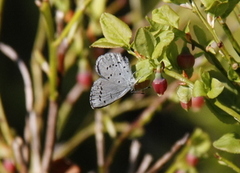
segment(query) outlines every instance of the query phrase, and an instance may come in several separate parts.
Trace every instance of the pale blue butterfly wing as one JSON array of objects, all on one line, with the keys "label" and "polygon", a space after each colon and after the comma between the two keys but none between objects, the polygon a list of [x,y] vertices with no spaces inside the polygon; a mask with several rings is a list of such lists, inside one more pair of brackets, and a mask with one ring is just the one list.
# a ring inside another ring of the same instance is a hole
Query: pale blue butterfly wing
[{"label": "pale blue butterfly wing", "polygon": [[96,64],[96,68],[95,66],[96,71],[100,77],[97,81],[95,81],[91,89],[90,96],[90,104],[92,108],[100,108],[108,105],[120,98],[124,96],[128,91],[133,90],[134,84],[135,86],[136,81],[131,71],[128,59],[126,57],[122,57],[121,54],[117,53],[108,53],[106,54],[101,56],[97,59]]}]

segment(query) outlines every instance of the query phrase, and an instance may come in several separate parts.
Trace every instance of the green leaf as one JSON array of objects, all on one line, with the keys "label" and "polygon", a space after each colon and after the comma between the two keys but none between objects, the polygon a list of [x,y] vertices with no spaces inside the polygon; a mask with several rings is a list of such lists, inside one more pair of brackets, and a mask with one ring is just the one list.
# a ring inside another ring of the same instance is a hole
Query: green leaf
[{"label": "green leaf", "polygon": [[229,133],[222,136],[222,137],[213,143],[213,146],[218,149],[223,151],[230,152],[228,153],[240,154],[240,141],[239,137],[240,138],[238,134],[233,133]]},{"label": "green leaf", "polygon": [[212,99],[217,97],[222,92],[224,88],[224,86],[220,81],[215,78],[212,78],[211,83],[211,89],[207,94],[208,97]]},{"label": "green leaf", "polygon": [[229,6],[228,0],[201,0],[201,1],[205,7],[205,10],[210,13],[215,15],[216,16],[220,16],[224,14],[227,10]]},{"label": "green leaf", "polygon": [[196,81],[195,81],[193,89],[193,95],[194,97],[205,96],[207,95],[207,91],[206,90],[203,82],[199,80],[198,80]]},{"label": "green leaf", "polygon": [[172,41],[174,38],[174,33],[171,31],[164,31],[160,33],[158,37],[160,38],[160,41],[159,42],[154,49],[152,56],[153,59],[160,57],[162,53],[164,47],[169,46],[169,45]]},{"label": "green leaf", "polygon": [[219,108],[214,104],[215,100],[216,99],[206,99],[205,102],[207,106],[214,115],[222,122],[228,124],[236,124],[236,120],[230,115],[221,109]]},{"label": "green leaf", "polygon": [[170,26],[161,24],[154,21],[150,18],[148,17],[146,17],[146,20],[149,22],[150,26],[145,28],[148,28],[149,33],[150,32],[155,36],[157,36],[160,32],[168,30],[170,30]]},{"label": "green leaf", "polygon": [[135,67],[136,69],[136,73],[135,73],[138,83],[148,80],[152,80],[154,74],[153,72],[154,68],[152,64],[150,59],[143,59],[145,60],[140,60],[136,63]]},{"label": "green leaf", "polygon": [[144,28],[140,28],[137,32],[134,42],[134,47],[138,53],[146,57],[151,57],[152,55],[153,49],[154,51],[155,40],[153,36],[149,31]]},{"label": "green leaf", "polygon": [[210,149],[211,145],[211,142],[208,134],[201,130],[202,129],[197,128],[191,136],[190,139],[191,142],[190,142],[194,148],[194,154],[195,152],[196,156],[201,157],[206,154],[206,152]]},{"label": "green leaf", "polygon": [[104,13],[101,15],[100,22],[104,37],[108,40],[108,41],[117,45],[122,45],[125,47],[130,47],[130,45],[129,43],[132,36],[132,34],[131,30],[128,25],[116,17],[108,13]]},{"label": "green leaf", "polygon": [[116,48],[124,46],[123,44],[118,44],[110,42],[105,38],[102,38],[94,42],[91,46],[92,47],[107,48]]},{"label": "green leaf", "polygon": [[201,74],[201,78],[203,82],[205,85],[205,87],[210,87],[211,85],[211,78],[209,72],[202,72],[202,70],[201,68],[199,74]]},{"label": "green leaf", "polygon": [[184,86],[180,85],[177,90],[177,95],[179,99],[180,102],[187,103],[191,100],[192,96],[192,89],[187,86]]},{"label": "green leaf", "polygon": [[163,25],[169,25],[173,27],[178,28],[179,18],[179,17],[169,6],[165,5],[157,9],[154,9],[152,12],[152,20]]},{"label": "green leaf", "polygon": [[[99,19],[101,15],[106,9],[106,5],[107,1],[105,0],[94,0],[90,3],[89,8],[91,10],[88,10],[92,12],[91,13],[90,17],[94,19],[95,20],[99,20]],[[60,0],[55,0],[58,1]],[[61,0],[63,1],[65,0]]]},{"label": "green leaf", "polygon": [[197,39],[199,42],[201,44],[205,46],[207,46],[209,42],[206,35],[206,32],[204,32],[203,28],[199,27],[198,25],[194,25],[193,28],[194,33],[197,38]]},{"label": "green leaf", "polygon": [[228,7],[225,12],[221,15],[222,18],[226,18],[233,10],[235,7],[240,1],[240,0],[230,0],[228,3]]},{"label": "green leaf", "polygon": [[180,4],[184,4],[189,2],[189,0],[162,0],[167,3],[172,3],[180,5]]},{"label": "green leaf", "polygon": [[230,65],[227,74],[228,72],[228,78],[233,81],[237,83],[240,83],[240,78],[237,72],[234,70],[233,69]]},{"label": "green leaf", "polygon": [[[170,62],[171,66],[175,69],[178,69],[179,68],[176,60],[178,55],[179,55],[178,50],[178,48],[175,42],[171,42],[170,45],[165,48],[165,53],[164,51],[163,57],[164,63],[166,60]],[[165,65],[166,66],[167,66],[166,62]],[[170,68],[172,67],[167,67]]]}]

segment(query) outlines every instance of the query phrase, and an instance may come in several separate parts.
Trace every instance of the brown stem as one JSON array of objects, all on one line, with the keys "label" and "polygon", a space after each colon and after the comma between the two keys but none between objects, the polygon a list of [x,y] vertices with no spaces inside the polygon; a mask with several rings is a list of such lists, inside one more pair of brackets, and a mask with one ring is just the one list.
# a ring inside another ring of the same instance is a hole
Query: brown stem
[{"label": "brown stem", "polygon": [[48,119],[47,124],[46,138],[44,150],[42,161],[42,165],[43,173],[47,173],[49,169],[53,153],[53,149],[56,136],[56,122],[58,109],[58,105],[56,101],[54,101],[50,100],[49,109]]}]

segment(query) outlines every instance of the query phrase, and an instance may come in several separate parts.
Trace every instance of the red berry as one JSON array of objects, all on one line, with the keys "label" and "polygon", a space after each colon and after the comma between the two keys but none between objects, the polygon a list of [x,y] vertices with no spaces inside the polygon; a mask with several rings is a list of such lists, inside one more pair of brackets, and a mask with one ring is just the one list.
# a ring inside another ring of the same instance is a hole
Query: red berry
[{"label": "red berry", "polygon": [[155,78],[152,83],[152,86],[154,90],[159,96],[163,95],[167,88],[167,80],[161,76],[162,75],[158,72],[155,74]]},{"label": "red berry", "polygon": [[192,97],[192,107],[194,111],[196,111],[200,110],[200,109],[204,104],[204,98],[201,96],[197,97]]},{"label": "red berry", "polygon": [[186,155],[186,160],[189,165],[193,166],[193,167],[197,165],[199,161],[199,158],[193,154],[189,153]]},{"label": "red berry", "polygon": [[177,62],[180,68],[183,69],[183,70],[192,68],[195,62],[195,59],[193,55],[189,53],[181,53],[181,54],[177,56]]},{"label": "red berry", "polygon": [[192,103],[191,98],[187,103],[183,102],[180,101],[180,103],[183,109],[186,109],[184,110],[188,111],[192,105]]},{"label": "red berry", "polygon": [[77,75],[77,79],[78,83],[84,87],[85,88],[90,88],[92,84],[92,80],[93,81],[91,72],[83,72],[81,73],[80,73]]},{"label": "red berry", "polygon": [[186,173],[186,171],[184,170],[178,170],[174,173]]},{"label": "red berry", "polygon": [[16,168],[12,160],[8,159],[4,159],[6,160],[3,160],[3,165],[7,172],[8,171],[10,173],[11,173],[15,172]]}]

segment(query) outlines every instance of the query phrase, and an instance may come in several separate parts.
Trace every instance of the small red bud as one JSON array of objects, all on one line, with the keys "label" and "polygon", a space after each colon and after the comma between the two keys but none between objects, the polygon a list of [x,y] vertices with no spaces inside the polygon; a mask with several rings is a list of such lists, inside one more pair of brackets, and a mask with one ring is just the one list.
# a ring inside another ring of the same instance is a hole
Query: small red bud
[{"label": "small red bud", "polygon": [[155,78],[152,83],[152,86],[154,90],[159,96],[163,95],[167,88],[167,80],[160,75],[162,74],[158,72],[155,74]]},{"label": "small red bud", "polygon": [[77,79],[78,83],[84,87],[85,88],[90,88],[92,84],[93,79],[92,78],[92,73],[90,72],[82,72],[77,75]]},{"label": "small red bud", "polygon": [[192,97],[192,109],[195,111],[199,111],[202,107],[204,104],[204,98],[201,96],[197,97]]},{"label": "small red bud", "polygon": [[191,98],[187,103],[181,102],[180,103],[183,109],[186,109],[184,110],[188,111],[192,105],[192,103]]},{"label": "small red bud", "polygon": [[194,167],[195,166],[198,164],[199,160],[199,158],[193,154],[189,153],[186,155],[186,160],[189,165]]},{"label": "small red bud", "polygon": [[12,160],[8,159],[4,159],[6,160],[3,160],[3,165],[7,172],[12,173],[14,173],[16,169],[16,168]]},{"label": "small red bud", "polygon": [[184,170],[178,170],[174,173],[186,173],[186,171]]},{"label": "small red bud", "polygon": [[191,54],[187,48],[183,48],[182,52],[181,54],[177,56],[177,62],[179,67],[184,70],[192,68],[195,62],[195,57]]}]

